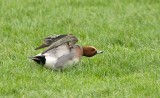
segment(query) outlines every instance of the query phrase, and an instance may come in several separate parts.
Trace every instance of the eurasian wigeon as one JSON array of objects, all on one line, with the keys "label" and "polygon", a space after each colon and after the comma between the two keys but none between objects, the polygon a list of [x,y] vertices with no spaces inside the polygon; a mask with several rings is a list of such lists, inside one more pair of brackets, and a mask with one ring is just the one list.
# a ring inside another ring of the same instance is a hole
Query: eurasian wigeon
[{"label": "eurasian wigeon", "polygon": [[42,45],[36,48],[36,50],[46,47],[49,47],[46,50],[39,54],[30,58],[39,64],[43,65],[48,68],[56,70],[59,69],[63,69],[70,65],[74,65],[74,64],[79,62],[82,56],[91,57],[97,54],[102,53],[104,52],[102,51],[98,51],[95,47],[91,46],[81,46],[74,44],[79,41],[78,40],[76,37],[71,34],[65,34],[61,35],[55,36],[45,38],[44,41]]}]

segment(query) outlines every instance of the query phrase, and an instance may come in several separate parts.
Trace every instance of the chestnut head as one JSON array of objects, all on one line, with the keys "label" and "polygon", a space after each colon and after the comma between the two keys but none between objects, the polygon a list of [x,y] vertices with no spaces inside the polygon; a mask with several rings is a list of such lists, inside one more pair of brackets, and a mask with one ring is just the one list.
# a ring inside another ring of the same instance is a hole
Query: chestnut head
[{"label": "chestnut head", "polygon": [[90,57],[91,57],[97,54],[103,53],[103,51],[97,50],[95,47],[91,46],[86,46],[82,47],[83,49],[83,56]]}]

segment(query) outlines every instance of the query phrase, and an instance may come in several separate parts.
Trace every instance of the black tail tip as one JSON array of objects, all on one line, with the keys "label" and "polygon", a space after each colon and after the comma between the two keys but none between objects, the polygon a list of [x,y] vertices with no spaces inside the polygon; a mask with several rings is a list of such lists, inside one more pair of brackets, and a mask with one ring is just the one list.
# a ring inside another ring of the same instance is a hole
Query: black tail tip
[{"label": "black tail tip", "polygon": [[29,57],[27,58],[29,59],[33,59],[35,57],[31,56]]},{"label": "black tail tip", "polygon": [[28,58],[33,60],[39,64],[40,64],[44,65],[46,60],[45,57],[46,56],[36,56],[32,57],[28,57]]}]

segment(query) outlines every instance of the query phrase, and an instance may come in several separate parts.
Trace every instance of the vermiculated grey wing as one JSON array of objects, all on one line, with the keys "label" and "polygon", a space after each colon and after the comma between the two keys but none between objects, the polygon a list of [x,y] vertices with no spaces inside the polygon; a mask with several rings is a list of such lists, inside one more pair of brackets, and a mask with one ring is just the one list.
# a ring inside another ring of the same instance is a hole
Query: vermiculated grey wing
[{"label": "vermiculated grey wing", "polygon": [[57,68],[63,68],[67,62],[73,59],[74,58],[74,54],[72,53],[68,54],[67,54],[60,57],[55,65]]},{"label": "vermiculated grey wing", "polygon": [[50,36],[43,39],[43,44],[36,48],[34,49],[36,50],[50,46],[51,44],[61,39],[66,36],[70,35],[72,34],[61,34],[63,35]]}]

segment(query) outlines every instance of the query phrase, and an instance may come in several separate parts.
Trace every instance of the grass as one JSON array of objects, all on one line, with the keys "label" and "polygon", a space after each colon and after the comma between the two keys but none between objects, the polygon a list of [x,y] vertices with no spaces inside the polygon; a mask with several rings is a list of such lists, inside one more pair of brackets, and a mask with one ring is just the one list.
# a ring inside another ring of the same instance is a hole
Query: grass
[{"label": "grass", "polygon": [[[0,49],[0,70],[1,74],[0,79],[0,97],[16,97],[33,98],[37,97],[72,98],[98,98],[102,97],[107,98],[159,98],[160,94],[160,39],[160,12],[159,14],[160,4],[159,0],[81,0],[62,0],[64,1],[56,0],[0,0],[0,42],[1,40]],[[101,50],[104,50],[104,53],[91,58],[84,57],[78,65],[65,70],[63,73],[50,70],[42,67],[27,59],[28,56],[35,55],[43,50],[35,51],[34,48],[39,45],[44,37],[56,34],[62,34],[70,32],[79,38],[78,44],[83,45],[91,45],[96,47]]]}]

